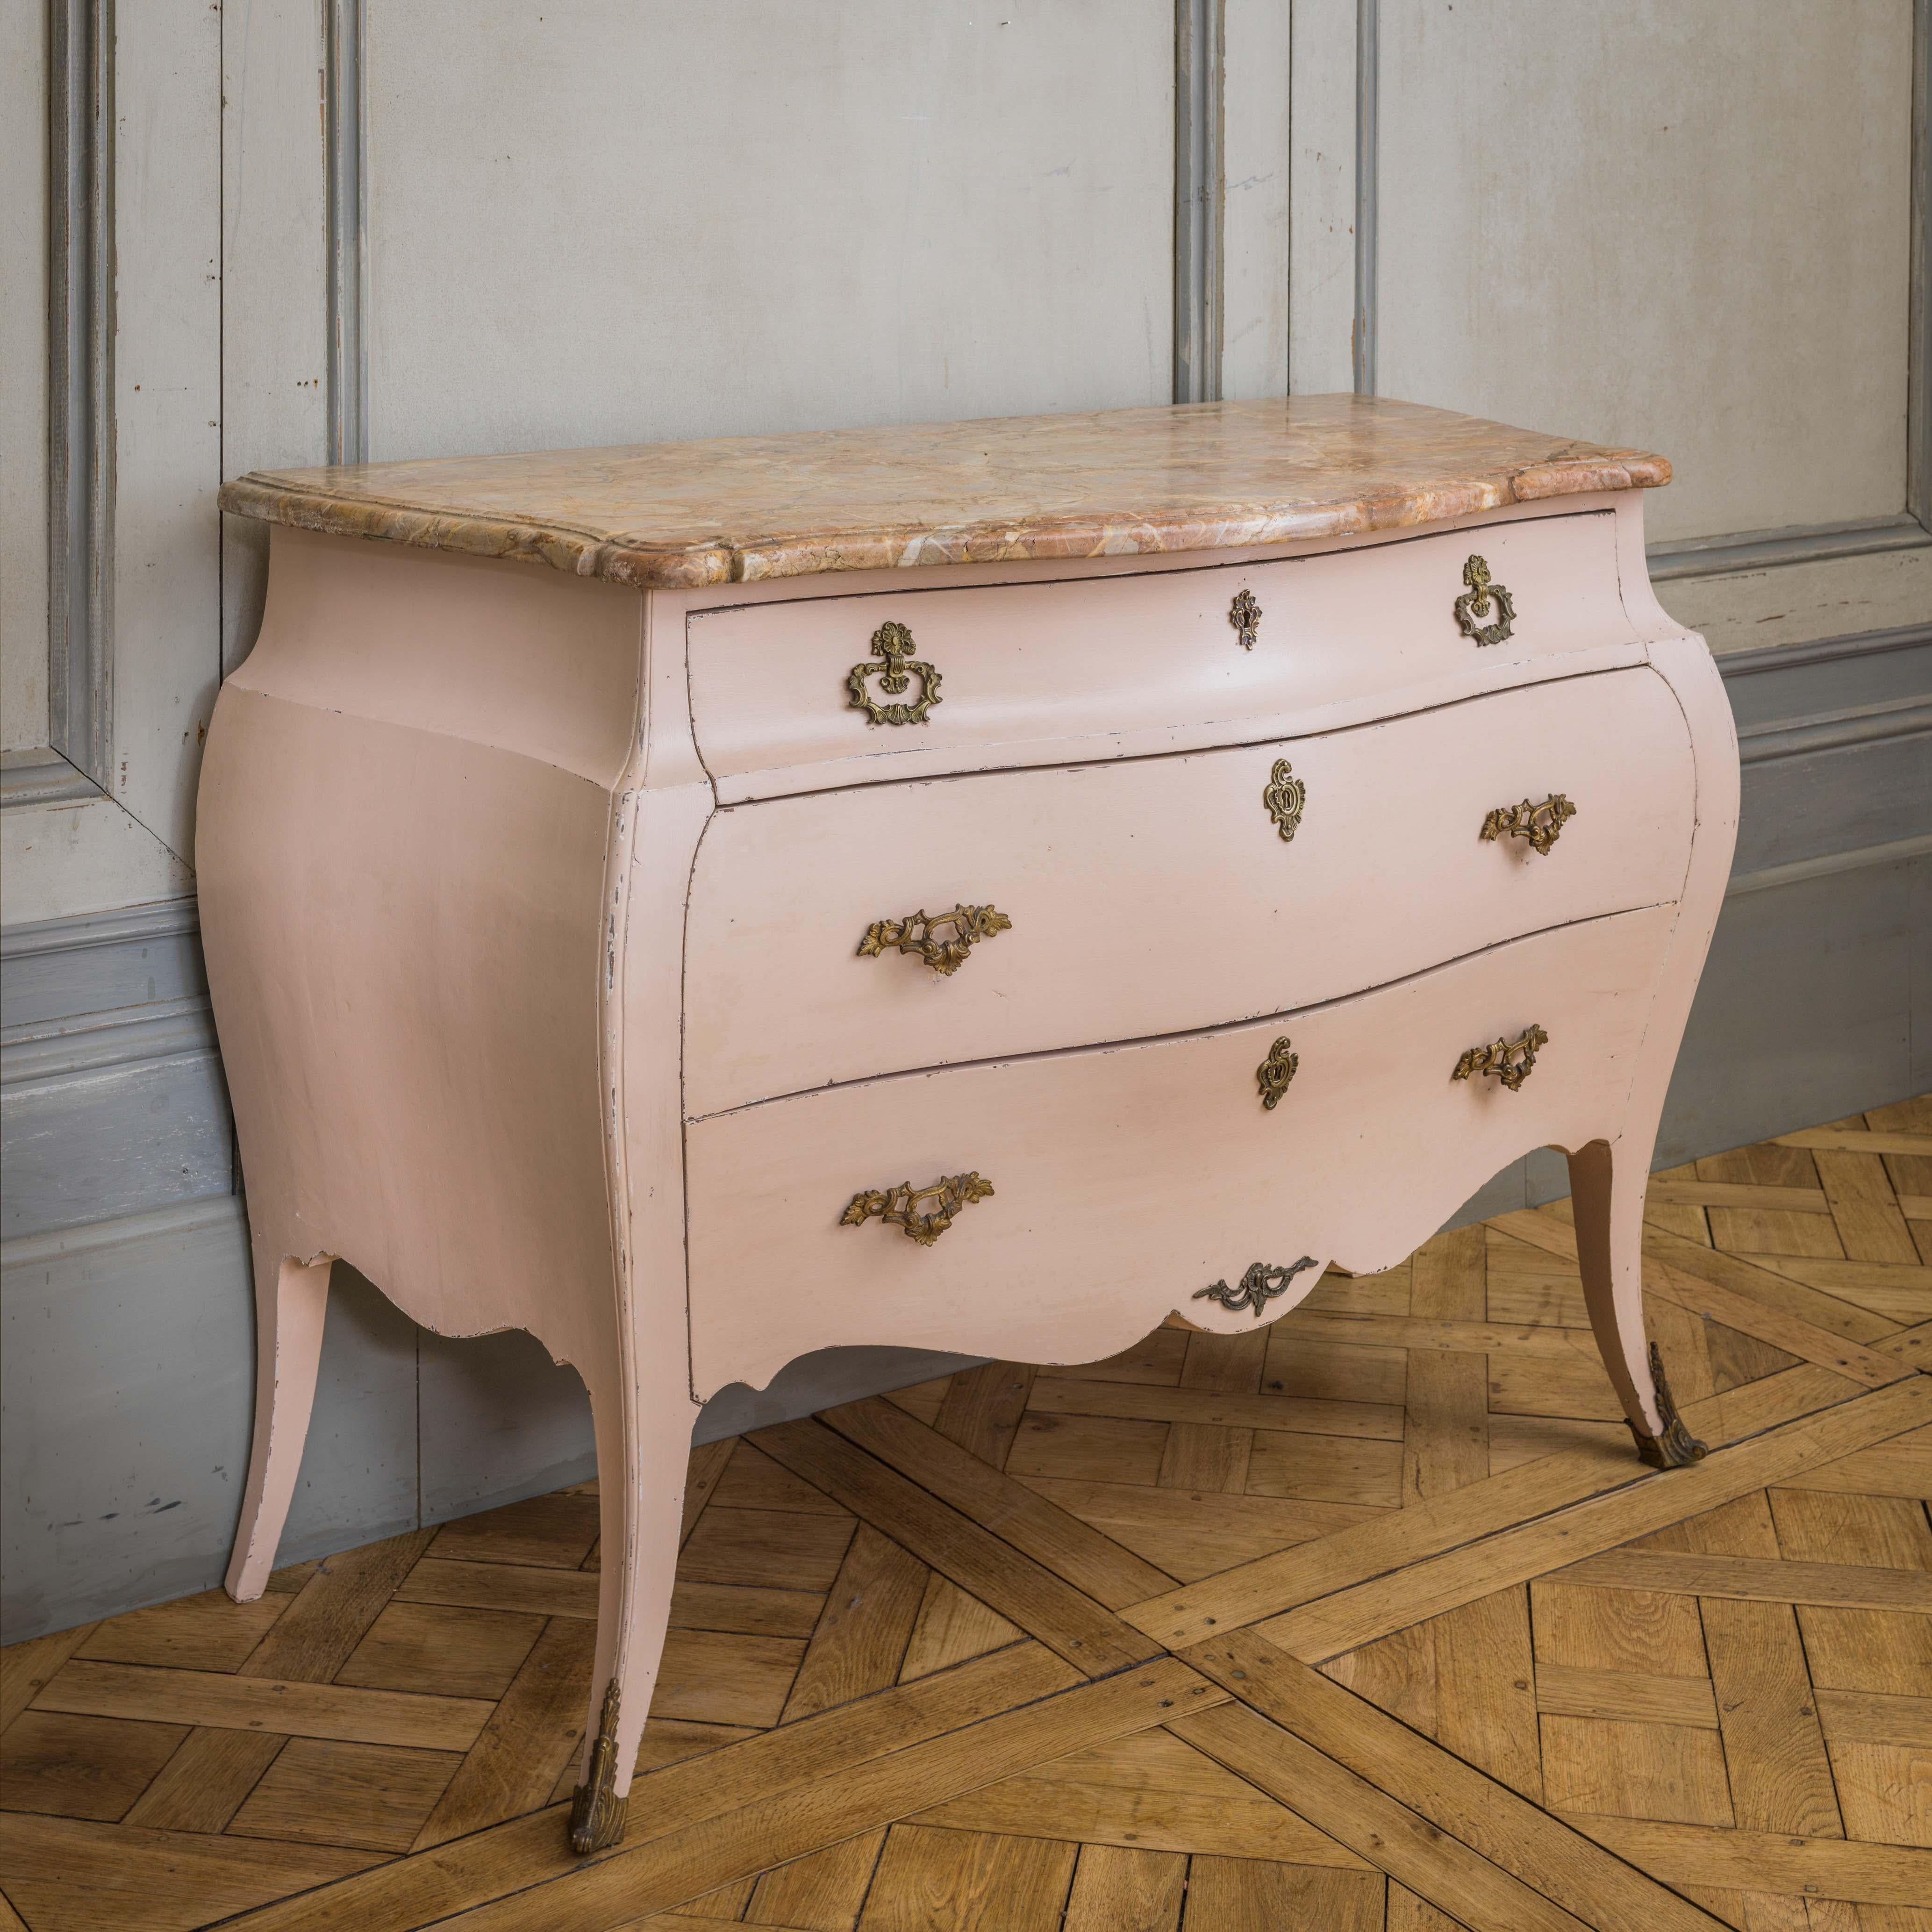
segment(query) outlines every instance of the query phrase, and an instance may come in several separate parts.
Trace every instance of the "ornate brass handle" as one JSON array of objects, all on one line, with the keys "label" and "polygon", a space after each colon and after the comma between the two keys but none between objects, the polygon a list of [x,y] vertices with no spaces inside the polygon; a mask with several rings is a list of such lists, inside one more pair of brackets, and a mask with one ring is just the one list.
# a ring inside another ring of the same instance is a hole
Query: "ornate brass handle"
[{"label": "ornate brass handle", "polygon": [[[941,674],[931,663],[909,657],[915,645],[908,626],[888,620],[875,630],[872,640],[872,656],[883,662],[865,662],[851,668],[847,681],[850,707],[864,710],[872,724],[900,725],[926,723],[931,708],[942,701],[940,694]],[[896,701],[881,705],[873,699],[868,681],[876,673],[880,692]],[[920,680],[920,696],[911,704],[902,701],[912,676]]]},{"label": "ornate brass handle", "polygon": [[[1480,646],[1501,644],[1510,637],[1515,615],[1512,595],[1504,586],[1492,582],[1486,560],[1479,554],[1470,556],[1462,572],[1466,591],[1456,599],[1454,609],[1459,629]],[[1495,622],[1486,624],[1478,621],[1488,616],[1493,602],[1497,614]]]},{"label": "ornate brass handle", "polygon": [[[992,1196],[994,1191],[991,1183],[974,1172],[941,1177],[924,1187],[916,1188],[908,1181],[883,1191],[863,1191],[854,1196],[841,1216],[841,1226],[860,1226],[872,1217],[901,1226],[908,1238],[920,1245],[932,1246],[950,1226],[964,1206]],[[930,1198],[936,1203],[930,1211],[920,1212],[918,1204]]]},{"label": "ornate brass handle", "polygon": [[1557,793],[1538,805],[1526,798],[1516,806],[1496,808],[1488,812],[1479,835],[1483,840],[1493,842],[1508,836],[1526,839],[1537,854],[1546,856],[1556,843],[1564,824],[1576,814],[1577,808],[1565,795]]},{"label": "ornate brass handle", "polygon": [[1452,1074],[1453,1080],[1466,1080],[1481,1074],[1497,1077],[1504,1088],[1513,1091],[1520,1090],[1536,1064],[1537,1053],[1549,1042],[1549,1035],[1540,1025],[1533,1024],[1514,1042],[1501,1037],[1492,1043],[1468,1049],[1462,1054]]},{"label": "ornate brass handle", "polygon": [[1259,621],[1264,612],[1250,590],[1243,588],[1232,601],[1228,614],[1228,622],[1237,630],[1238,643],[1242,649],[1251,651],[1256,640]]},{"label": "ornate brass handle", "polygon": [[1264,1111],[1273,1111],[1277,1106],[1298,1069],[1298,1055],[1292,1051],[1289,1037],[1280,1036],[1274,1042],[1265,1060],[1256,1068],[1256,1079]]},{"label": "ornate brass handle", "polygon": [[1213,1300],[1233,1312],[1249,1306],[1258,1320],[1268,1301],[1285,1293],[1295,1275],[1317,1264],[1312,1257],[1305,1256],[1286,1268],[1256,1262],[1250,1266],[1237,1287],[1231,1289],[1224,1279],[1196,1292],[1191,1298]]},{"label": "ornate brass handle", "polygon": [[950,976],[964,963],[974,943],[1011,928],[1012,920],[993,907],[956,904],[952,912],[929,916],[922,909],[905,919],[878,921],[868,928],[857,948],[857,957],[878,957],[890,949],[917,955],[936,972]]}]

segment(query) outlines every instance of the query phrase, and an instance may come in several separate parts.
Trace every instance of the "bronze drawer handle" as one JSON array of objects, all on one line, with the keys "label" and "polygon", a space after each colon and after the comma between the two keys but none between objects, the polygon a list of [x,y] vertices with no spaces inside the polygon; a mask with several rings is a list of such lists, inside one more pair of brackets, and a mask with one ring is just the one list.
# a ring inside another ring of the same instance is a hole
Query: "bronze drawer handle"
[{"label": "bronze drawer handle", "polygon": [[1224,1279],[1196,1292],[1191,1298],[1213,1300],[1233,1312],[1249,1306],[1258,1320],[1268,1301],[1285,1293],[1296,1274],[1317,1264],[1312,1257],[1305,1256],[1286,1268],[1256,1262],[1250,1266],[1237,1287],[1231,1289]]},{"label": "bronze drawer handle", "polygon": [[1255,1070],[1263,1110],[1273,1111],[1277,1106],[1298,1070],[1298,1054],[1293,1051],[1289,1037],[1280,1036],[1274,1042],[1266,1058]]},{"label": "bronze drawer handle", "polygon": [[951,912],[929,916],[922,909],[904,919],[882,920],[869,925],[856,950],[859,958],[879,957],[889,949],[916,955],[937,973],[950,976],[964,962],[974,942],[1012,928],[1012,920],[992,906],[956,905]]},{"label": "bronze drawer handle", "polygon": [[[1492,582],[1488,563],[1481,555],[1472,555],[1466,561],[1462,575],[1466,590],[1454,601],[1454,616],[1460,630],[1480,646],[1498,644],[1510,637],[1515,614],[1512,595],[1504,586]],[[1498,614],[1495,622],[1486,625],[1478,621],[1488,616],[1492,602]]]},{"label": "bronze drawer handle", "polygon": [[1487,814],[1479,835],[1484,841],[1496,842],[1507,836],[1526,839],[1537,854],[1546,856],[1555,845],[1566,822],[1576,814],[1577,808],[1564,794],[1556,794],[1537,805],[1527,798],[1514,806],[1495,808]]},{"label": "bronze drawer handle", "polygon": [[1497,1077],[1504,1088],[1512,1091],[1519,1090],[1536,1065],[1538,1052],[1548,1043],[1550,1036],[1540,1025],[1533,1024],[1514,1042],[1499,1037],[1496,1042],[1465,1051],[1451,1075],[1454,1080],[1466,1080],[1480,1074]]},{"label": "bronze drawer handle", "polygon": [[[941,674],[932,664],[909,657],[915,644],[909,627],[895,621],[886,621],[874,632],[872,640],[872,656],[883,662],[865,662],[852,667],[847,680],[850,707],[863,710],[872,724],[899,725],[926,723],[930,709],[940,702]],[[920,697],[911,703],[896,701],[881,705],[872,697],[868,680],[876,673],[880,692],[888,698],[902,701],[914,675],[920,680]]]},{"label": "bronze drawer handle", "polygon": [[[993,1196],[993,1185],[974,1172],[941,1177],[924,1187],[916,1188],[908,1181],[883,1191],[863,1191],[854,1196],[841,1217],[841,1226],[860,1226],[875,1216],[884,1223],[899,1225],[909,1238],[920,1245],[932,1246],[950,1226],[963,1207]],[[929,1212],[918,1212],[917,1204],[930,1198],[937,1203]]]}]

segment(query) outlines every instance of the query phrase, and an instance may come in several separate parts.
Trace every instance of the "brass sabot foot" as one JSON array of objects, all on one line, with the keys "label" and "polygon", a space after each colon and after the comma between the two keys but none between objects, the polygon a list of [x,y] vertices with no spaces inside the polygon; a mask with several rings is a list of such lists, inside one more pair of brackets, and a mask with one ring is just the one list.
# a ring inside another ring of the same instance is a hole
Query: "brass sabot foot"
[{"label": "brass sabot foot", "polygon": [[1641,1461],[1660,1469],[1686,1466],[1702,1460],[1707,1453],[1706,1444],[1693,1437],[1680,1416],[1665,1376],[1657,1344],[1650,1345],[1649,1358],[1658,1412],[1664,1426],[1660,1434],[1653,1436],[1642,1430],[1634,1420],[1629,1423]]},{"label": "brass sabot foot", "polygon": [[614,1678],[608,1686],[602,1708],[598,1736],[592,1748],[587,1781],[574,1790],[569,1832],[571,1849],[580,1856],[609,1848],[621,1842],[625,1828],[628,1798],[616,1795],[619,1689]]}]

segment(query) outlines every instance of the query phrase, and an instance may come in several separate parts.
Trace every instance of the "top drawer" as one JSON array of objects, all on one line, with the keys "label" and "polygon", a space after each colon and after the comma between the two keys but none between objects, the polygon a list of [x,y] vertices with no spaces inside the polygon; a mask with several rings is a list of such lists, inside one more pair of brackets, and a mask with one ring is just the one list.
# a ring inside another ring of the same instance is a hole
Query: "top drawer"
[{"label": "top drawer", "polygon": [[[1068,740],[1114,736],[1123,755],[1161,749],[1198,728],[1309,728],[1323,708],[1408,692],[1385,709],[1520,681],[1522,662],[1636,641],[1618,590],[1613,512],[1556,514],[1278,561],[1053,582],[809,599],[696,613],[688,620],[692,703],[698,747],[725,802],[872,780],[1053,759]],[[1499,602],[1457,618],[1480,566],[1513,609],[1506,626]],[[920,714],[905,722],[874,722],[854,700],[854,673],[874,706]],[[1258,609],[1247,645],[1230,614],[1244,592]],[[886,686],[891,650],[908,664],[897,691]],[[915,662],[936,674],[932,704],[920,711],[925,683]]]}]

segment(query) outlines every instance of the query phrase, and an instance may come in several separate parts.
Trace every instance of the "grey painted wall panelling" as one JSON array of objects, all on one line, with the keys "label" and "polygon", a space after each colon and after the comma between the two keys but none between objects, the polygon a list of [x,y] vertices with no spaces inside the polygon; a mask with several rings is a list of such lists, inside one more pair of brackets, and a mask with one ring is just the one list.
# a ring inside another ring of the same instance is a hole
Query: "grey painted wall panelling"
[{"label": "grey painted wall panelling", "polygon": [[200,998],[132,1010],[135,1016],[44,1030],[38,1037],[9,1038],[0,1049],[0,1138],[7,1168],[0,1231],[7,1238],[124,1216],[162,1204],[234,1192],[232,1120],[206,999]]},{"label": "grey painted wall panelling", "polygon": [[[410,1320],[352,1268],[339,1263],[332,1273],[316,1403],[281,1552],[282,1562],[298,1562],[415,1527],[422,1520],[417,1444],[419,1433],[417,1330]],[[244,1356],[253,1364],[253,1306],[246,1300],[238,1324]],[[208,1574],[216,1581],[227,1562],[224,1546]]]},{"label": "grey painted wall panelling", "polygon": [[555,1364],[536,1337],[513,1329],[482,1336],[452,1339],[419,1330],[417,1368],[418,1478],[424,1521],[438,1521],[590,1478],[597,1472],[587,1396],[574,1369]]},{"label": "grey painted wall panelling", "polygon": [[1926,976],[1932,939],[1927,895],[1932,857],[1834,872],[1768,890],[1735,894],[1726,902],[1669,1094],[1658,1162],[1667,1166],[1811,1121],[1832,1120],[1927,1089],[1926,1067],[1913,1064],[1912,1036],[1932,1026]]},{"label": "grey painted wall panelling", "polygon": [[1678,480],[1648,506],[1655,539],[1886,518],[1906,508],[1913,0],[1848,0],[1815,8],[1719,0],[1606,8],[1599,0],[1500,0],[1445,8],[1439,0],[1380,0],[1376,352],[1378,388],[1513,422],[1558,422],[1600,441],[1665,450]]},{"label": "grey painted wall panelling", "polygon": [[1072,0],[1036,8],[859,0],[800,11],[783,0],[722,0],[703,9],[588,0],[535,10],[515,0],[420,0],[369,8],[364,43],[368,427],[373,458],[498,448],[524,448],[1166,402],[1171,392],[1175,35],[1174,0]]},{"label": "grey painted wall panelling", "polygon": [[245,1232],[232,1200],[119,1222],[113,1239],[10,1244],[0,1282],[0,1639],[10,1641],[122,1607],[208,1587],[220,1574],[214,1556],[233,1529],[246,1468],[254,1372]]},{"label": "grey painted wall panelling", "polygon": [[0,934],[0,1028],[30,1028],[83,1016],[205,994],[206,990],[195,902],[188,899],[11,928]]}]

